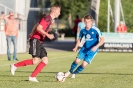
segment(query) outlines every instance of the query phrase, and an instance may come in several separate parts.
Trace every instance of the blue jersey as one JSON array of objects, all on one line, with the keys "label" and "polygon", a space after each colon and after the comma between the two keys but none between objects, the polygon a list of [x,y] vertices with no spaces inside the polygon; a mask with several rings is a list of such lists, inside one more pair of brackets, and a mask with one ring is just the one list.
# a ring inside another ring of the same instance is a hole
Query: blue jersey
[{"label": "blue jersey", "polygon": [[99,43],[99,38],[102,36],[100,31],[96,26],[92,26],[89,30],[86,30],[86,28],[81,30],[80,33],[79,38],[83,38],[81,37],[85,36],[85,42],[82,48],[83,48],[82,51],[84,48],[85,51],[88,50],[86,51],[90,50]]}]

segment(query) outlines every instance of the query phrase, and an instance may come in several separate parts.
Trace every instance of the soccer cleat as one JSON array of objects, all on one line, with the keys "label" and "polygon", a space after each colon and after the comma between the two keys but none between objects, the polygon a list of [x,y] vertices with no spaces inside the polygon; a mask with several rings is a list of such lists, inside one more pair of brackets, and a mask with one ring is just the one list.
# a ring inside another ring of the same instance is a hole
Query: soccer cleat
[{"label": "soccer cleat", "polygon": [[34,82],[40,82],[35,78],[37,77],[29,77],[29,81]]},{"label": "soccer cleat", "polygon": [[61,82],[64,82],[66,78],[65,75],[63,79]]},{"label": "soccer cleat", "polygon": [[15,64],[11,64],[10,66],[10,70],[12,74],[13,75],[14,75],[17,68],[17,67],[13,65]]},{"label": "soccer cleat", "polygon": [[71,78],[75,78],[75,74],[72,74]]},{"label": "soccer cleat", "polygon": [[71,73],[69,71],[65,73],[65,77],[68,77]]}]

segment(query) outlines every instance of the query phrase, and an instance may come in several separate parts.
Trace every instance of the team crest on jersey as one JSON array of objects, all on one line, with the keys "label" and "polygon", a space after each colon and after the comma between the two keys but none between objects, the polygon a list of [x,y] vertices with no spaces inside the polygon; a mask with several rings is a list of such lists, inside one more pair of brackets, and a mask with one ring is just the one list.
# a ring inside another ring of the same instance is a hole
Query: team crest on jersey
[{"label": "team crest on jersey", "polygon": [[94,34],[94,32],[91,33]]},{"label": "team crest on jersey", "polygon": [[87,39],[90,39],[91,37],[88,33],[86,36]]}]

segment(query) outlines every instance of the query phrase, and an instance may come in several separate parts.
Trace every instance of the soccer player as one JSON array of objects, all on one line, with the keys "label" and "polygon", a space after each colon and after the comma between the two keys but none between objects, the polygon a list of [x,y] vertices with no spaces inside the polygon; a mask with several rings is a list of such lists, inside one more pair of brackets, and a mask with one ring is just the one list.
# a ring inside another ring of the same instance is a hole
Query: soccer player
[{"label": "soccer player", "polygon": [[[86,27],[80,31],[79,37],[76,44],[74,49],[72,50],[75,52],[76,52],[79,44],[80,44],[80,41],[84,35],[85,37],[85,42],[83,46],[78,53],[77,57],[76,58],[73,63],[72,63],[69,71],[65,73],[65,77],[66,77],[70,74],[72,74],[71,78],[75,78],[75,75],[84,70],[84,69],[89,63],[90,65],[93,58],[94,58],[98,51],[98,49],[104,42],[104,38],[101,34],[100,30],[96,27],[92,25],[93,23],[93,19],[91,15],[86,15],[84,18]],[[80,66],[78,68],[77,66],[78,64],[81,60],[84,60]],[[76,70],[75,71],[76,66],[77,68]]]},{"label": "soccer player", "polygon": [[52,34],[48,34],[49,29],[53,19],[58,17],[60,14],[61,7],[58,5],[52,5],[50,9],[50,11],[49,15],[44,16],[39,22],[39,23],[35,25],[36,27],[36,31],[34,26],[34,28],[33,28],[32,32],[33,32],[35,33],[31,33],[30,36],[30,43],[29,54],[33,55],[32,56],[32,59],[28,59],[17,63],[11,65],[10,68],[11,66],[11,71],[12,75],[14,75],[17,68],[24,66],[37,64],[39,59],[40,58],[41,58],[41,62],[40,62],[32,73],[29,77],[29,81],[36,82],[40,82],[36,79],[36,75],[41,72],[42,69],[48,64],[48,60],[47,53],[43,45],[43,41],[46,36],[50,39],[54,39],[54,35]]}]

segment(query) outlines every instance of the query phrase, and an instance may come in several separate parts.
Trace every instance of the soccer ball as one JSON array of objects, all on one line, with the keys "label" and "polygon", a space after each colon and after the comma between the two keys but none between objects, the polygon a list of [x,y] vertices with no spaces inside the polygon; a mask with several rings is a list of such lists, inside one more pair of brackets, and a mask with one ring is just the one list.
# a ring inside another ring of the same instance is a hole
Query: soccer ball
[{"label": "soccer ball", "polygon": [[64,82],[66,78],[64,73],[62,72],[58,72],[55,76],[56,80],[57,78],[57,81],[61,82]]}]

